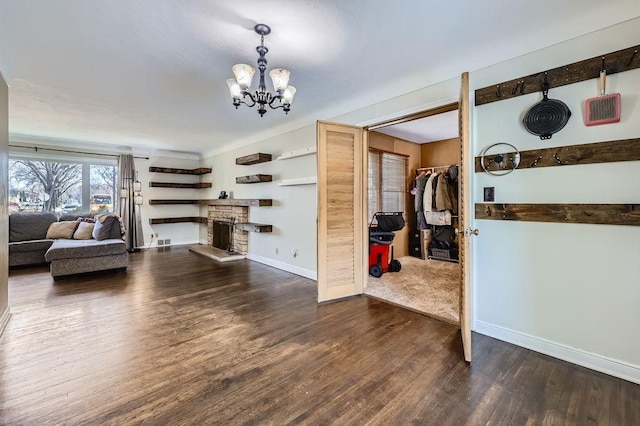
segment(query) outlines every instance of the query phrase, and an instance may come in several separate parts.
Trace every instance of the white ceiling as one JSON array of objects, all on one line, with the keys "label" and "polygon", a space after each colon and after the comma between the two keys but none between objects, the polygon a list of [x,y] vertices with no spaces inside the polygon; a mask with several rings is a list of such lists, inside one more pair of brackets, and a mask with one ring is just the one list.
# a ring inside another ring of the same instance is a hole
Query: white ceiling
[{"label": "white ceiling", "polygon": [[[253,0],[235,1],[209,0],[1,0],[0,5],[0,70],[10,85],[10,131],[12,140],[34,140],[177,150],[206,154],[221,149],[225,144],[256,141],[265,133],[290,130],[432,84],[604,27],[640,16],[639,0],[540,0],[536,2],[521,0],[450,1],[422,0],[387,1],[379,0]],[[252,27],[261,22],[271,25],[272,33],[267,38],[269,69],[278,65],[292,70],[291,84],[299,89],[290,114],[286,116],[280,111],[269,111],[262,119],[254,109],[233,109],[224,80],[232,76],[231,65],[240,62],[255,64],[258,38]]]},{"label": "white ceiling", "polygon": [[375,129],[375,131],[381,133],[420,144],[451,139],[457,137],[459,132],[458,111],[455,110],[393,125]]}]

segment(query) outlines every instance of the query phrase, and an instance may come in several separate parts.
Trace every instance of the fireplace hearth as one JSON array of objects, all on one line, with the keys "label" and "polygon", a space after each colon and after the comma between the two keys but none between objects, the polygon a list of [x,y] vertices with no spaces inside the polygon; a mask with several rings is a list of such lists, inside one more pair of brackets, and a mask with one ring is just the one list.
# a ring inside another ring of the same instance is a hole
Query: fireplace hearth
[{"label": "fireplace hearth", "polygon": [[209,206],[208,211],[208,235],[207,242],[209,246],[231,253],[236,253],[246,255],[247,251],[248,237],[247,232],[238,228],[234,224],[248,222],[248,207],[228,206]]}]

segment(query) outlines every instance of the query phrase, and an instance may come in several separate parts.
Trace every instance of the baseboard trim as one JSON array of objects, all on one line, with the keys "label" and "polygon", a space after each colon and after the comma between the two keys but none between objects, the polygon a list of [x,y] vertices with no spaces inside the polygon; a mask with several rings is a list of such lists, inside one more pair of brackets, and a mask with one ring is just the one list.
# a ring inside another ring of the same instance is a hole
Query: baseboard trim
[{"label": "baseboard trim", "polygon": [[481,321],[475,320],[475,332],[529,349],[575,364],[610,375],[635,383],[640,384],[640,367],[596,354],[516,331]]},{"label": "baseboard trim", "polygon": [[313,271],[271,259],[261,256],[249,253],[247,257],[248,259],[292,273],[298,275],[314,280],[317,280],[317,273]]},{"label": "baseboard trim", "polygon": [[2,313],[0,317],[0,336],[2,335],[7,324],[11,316],[10,308],[11,307],[7,306]]}]

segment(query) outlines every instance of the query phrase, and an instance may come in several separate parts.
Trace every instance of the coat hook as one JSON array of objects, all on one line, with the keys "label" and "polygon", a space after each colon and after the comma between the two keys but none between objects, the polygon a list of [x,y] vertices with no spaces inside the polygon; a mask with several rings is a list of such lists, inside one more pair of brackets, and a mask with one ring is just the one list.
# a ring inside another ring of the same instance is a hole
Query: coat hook
[{"label": "coat hook", "polygon": [[538,162],[542,159],[542,156],[539,156],[538,158],[534,160],[532,164],[531,163],[530,168],[532,168],[536,166],[537,166]]},{"label": "coat hook", "polygon": [[631,57],[627,63],[626,65],[627,67],[630,66],[638,52],[638,49],[635,49]]},{"label": "coat hook", "polygon": [[519,80],[516,85],[512,90],[511,94],[514,95],[515,95],[521,83]]},{"label": "coat hook", "polygon": [[521,95],[524,94],[524,89],[525,83],[523,79],[521,82],[520,89],[520,93]]},{"label": "coat hook", "polygon": [[558,165],[563,165],[562,161],[561,161],[557,155],[557,153],[556,155],[554,152],[553,157],[556,161]]},{"label": "coat hook", "polygon": [[492,211],[490,207],[491,206],[486,206],[486,212],[487,216],[492,216]]},{"label": "coat hook", "polygon": [[502,94],[501,96],[501,90],[500,85],[497,85],[496,88],[497,88],[496,92],[496,96],[497,98],[501,98]]}]

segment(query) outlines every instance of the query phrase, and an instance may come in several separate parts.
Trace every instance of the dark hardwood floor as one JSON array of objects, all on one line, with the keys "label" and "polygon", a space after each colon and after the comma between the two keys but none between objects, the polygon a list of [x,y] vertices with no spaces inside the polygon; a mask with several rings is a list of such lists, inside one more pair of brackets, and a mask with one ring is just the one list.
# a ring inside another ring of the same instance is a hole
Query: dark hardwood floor
[{"label": "dark hardwood floor", "polygon": [[463,361],[459,331],[452,326],[363,296],[332,304],[317,306],[315,282],[250,261],[219,264],[189,252],[185,247],[134,253],[127,273],[91,275],[53,282],[46,267],[12,270],[10,276],[10,302],[13,315],[0,341],[0,423],[16,425],[77,424],[341,424],[510,425],[566,424],[640,425],[640,386],[477,334],[473,336],[474,363],[470,366]]}]

